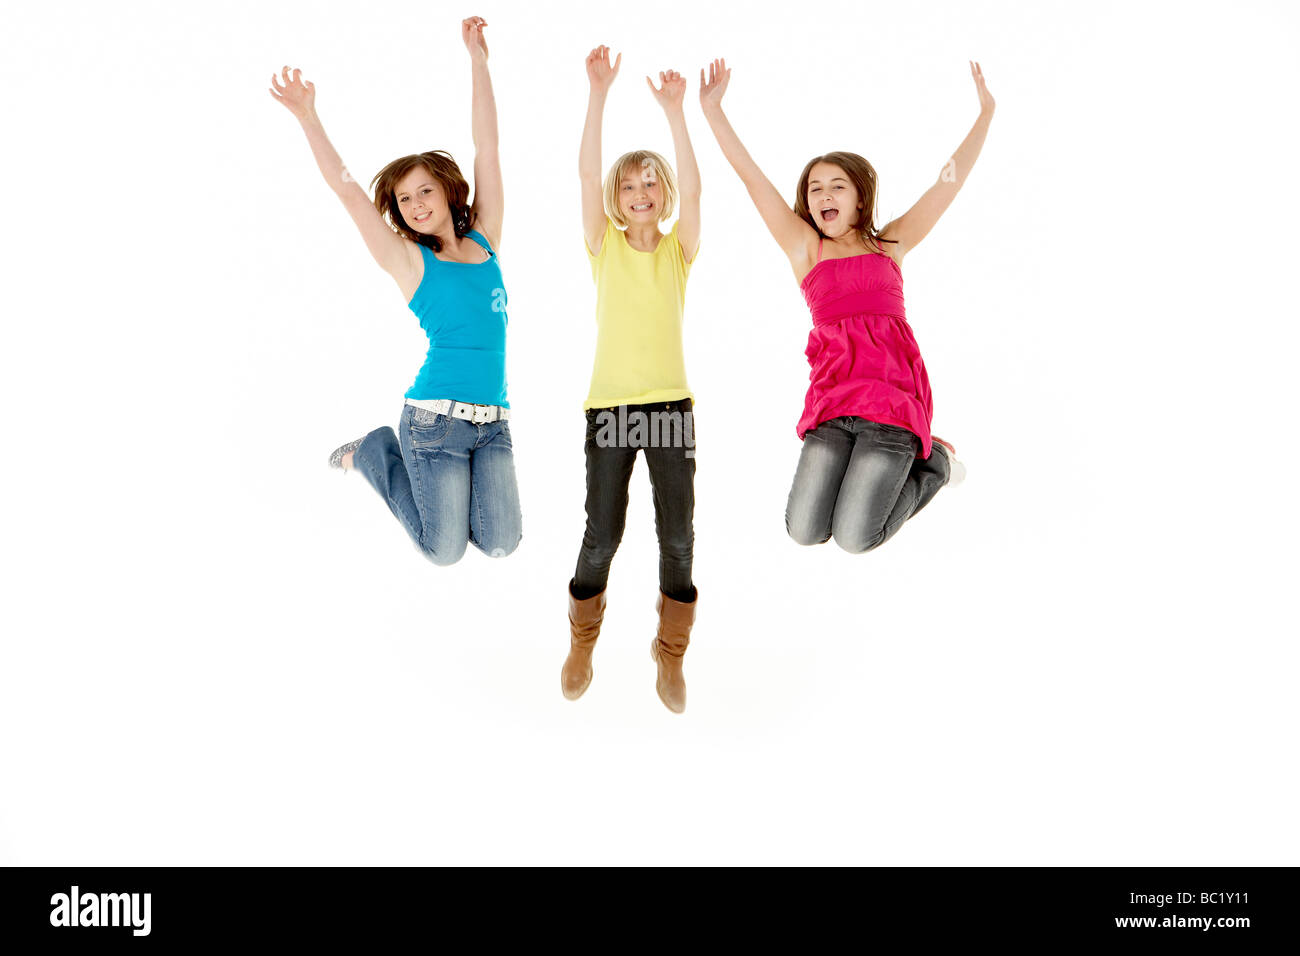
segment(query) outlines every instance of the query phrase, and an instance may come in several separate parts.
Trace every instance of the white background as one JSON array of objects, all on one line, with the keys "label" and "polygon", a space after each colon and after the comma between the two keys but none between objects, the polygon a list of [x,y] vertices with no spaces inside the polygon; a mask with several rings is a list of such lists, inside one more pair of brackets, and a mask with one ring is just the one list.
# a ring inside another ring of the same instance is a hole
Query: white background
[{"label": "white background", "polygon": [[[78,4],[6,6],[0,30],[4,125],[3,347],[5,592],[0,690],[0,862],[27,864],[464,863],[1296,864],[1295,533],[1296,8],[1290,4],[563,3]],[[266,90],[284,63],[304,69],[330,137],[359,181],[399,155],[443,147],[470,168],[469,64],[458,20],[487,18],[508,201],[501,260],[510,292],[509,397],[525,524],[519,552],[495,562],[474,551],[449,570],[425,562],[364,480],[325,468],[330,448],[396,418],[425,348],[418,325],[319,176],[299,126]],[[594,296],[581,238],[575,157],[586,103],[585,53],[602,42],[625,55],[605,118],[605,161],[634,146],[672,153],[668,128],[642,77],[671,66],[691,77],[687,114],[704,177],[704,237],[687,296],[686,361],[697,398],[696,627],[686,662],[690,707],[675,717],[655,697],[651,659],[657,559],[645,463],[639,463],[590,691],[572,704],[558,690],[568,637],[564,601],[583,527],[582,406],[592,359]],[[810,321],[793,277],[703,123],[695,91],[700,65],[720,55],[735,69],[724,106],[759,164],[789,198],[806,158],[836,148],[865,154],[880,173],[879,223],[902,213],[931,183],[978,115],[967,60],[979,59],[998,105],[985,150],[956,204],[905,263],[908,312],[934,383],[936,433],[955,443],[970,472],[880,550],[864,556],[793,545],[782,527],[807,369],[802,353]]]}]

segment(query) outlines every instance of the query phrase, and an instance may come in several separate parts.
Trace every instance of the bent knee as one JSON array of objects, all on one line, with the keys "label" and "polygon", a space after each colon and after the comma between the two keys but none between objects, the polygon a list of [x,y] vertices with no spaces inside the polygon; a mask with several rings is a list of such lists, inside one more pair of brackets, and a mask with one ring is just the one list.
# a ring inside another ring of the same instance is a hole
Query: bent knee
[{"label": "bent knee", "polygon": [[456,564],[464,555],[467,548],[464,542],[457,544],[445,542],[421,542],[418,547],[422,554],[432,563],[437,566],[443,567]]},{"label": "bent knee", "polygon": [[789,536],[794,542],[802,546],[811,546],[825,543],[830,537],[829,531],[816,527],[809,523],[792,520],[787,517],[786,524],[786,529]]},{"label": "bent knee", "polygon": [[837,532],[834,536],[836,544],[843,550],[851,554],[862,554],[878,548],[886,539],[884,528],[870,534]]},{"label": "bent knee", "polygon": [[508,556],[516,550],[522,538],[522,534],[511,540],[503,540],[485,542],[479,545],[484,554],[491,558],[499,558]]}]

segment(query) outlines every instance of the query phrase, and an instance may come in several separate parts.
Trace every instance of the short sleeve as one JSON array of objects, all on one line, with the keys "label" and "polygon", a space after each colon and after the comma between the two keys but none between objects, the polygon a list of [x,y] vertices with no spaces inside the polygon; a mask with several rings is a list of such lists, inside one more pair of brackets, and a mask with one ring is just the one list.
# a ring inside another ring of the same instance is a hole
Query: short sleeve
[{"label": "short sleeve", "polygon": [[584,233],[583,244],[591,266],[593,280],[596,279],[600,262],[606,256],[611,238],[611,232],[614,227],[612,222],[606,215],[605,222],[605,230],[602,237],[601,248],[599,254],[592,254]]}]

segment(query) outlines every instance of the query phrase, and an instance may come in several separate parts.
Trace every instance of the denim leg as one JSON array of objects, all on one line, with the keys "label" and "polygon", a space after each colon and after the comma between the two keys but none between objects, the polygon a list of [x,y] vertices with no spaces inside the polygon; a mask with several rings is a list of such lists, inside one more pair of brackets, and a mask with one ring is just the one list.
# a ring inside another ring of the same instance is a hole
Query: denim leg
[{"label": "denim leg", "polygon": [[881,541],[888,540],[904,522],[918,513],[948,481],[950,476],[950,465],[945,448],[937,443],[933,443],[930,459],[913,458],[909,474],[899,494],[898,501],[886,521]]},{"label": "denim leg", "polygon": [[656,531],[660,550],[660,591],[674,599],[688,604],[696,598],[692,579],[693,539],[693,523],[695,459],[686,455],[687,449],[680,447],[653,447],[645,449],[653,495]]},{"label": "denim leg", "polygon": [[850,553],[861,553],[874,549],[886,541],[916,509],[917,483],[911,478],[920,440],[906,429],[861,420],[853,450],[836,503],[833,521],[833,534],[837,544]]},{"label": "denim leg", "polygon": [[586,459],[586,525],[571,590],[579,600],[594,596],[605,589],[612,560],[624,532],[628,502],[628,488],[638,449],[619,445],[604,447],[596,440],[597,431],[593,415],[589,414],[585,445]]},{"label": "denim leg", "polygon": [[470,540],[477,548],[490,557],[501,557],[511,554],[517,547],[522,537],[522,519],[511,440],[508,423],[503,421],[480,427],[484,435],[470,457],[471,494],[469,512]]},{"label": "denim leg", "polygon": [[916,459],[913,463],[911,472],[905,492],[914,488],[915,506],[903,520],[914,515],[924,508],[950,479],[951,467],[947,450],[937,442],[933,442],[931,456],[927,459]]},{"label": "denim leg", "polygon": [[841,485],[854,447],[854,435],[843,427],[837,419],[821,424],[805,433],[802,449],[787,504],[785,519],[787,532],[796,543],[803,545],[822,544],[832,536],[832,519]]},{"label": "denim leg", "polygon": [[423,526],[420,511],[414,496],[411,480],[397,435],[391,427],[385,426],[368,433],[354,453],[353,465],[378,493],[412,538],[418,542]]},{"label": "denim leg", "polygon": [[469,452],[477,433],[465,423],[406,405],[396,435],[390,427],[379,428],[367,435],[354,454],[354,466],[380,495],[422,553],[437,565],[451,565],[463,556],[468,541],[470,484]]},{"label": "denim leg", "polygon": [[421,552],[436,565],[456,564],[466,552],[469,536],[468,516],[471,490],[470,456],[478,431],[467,422],[408,406],[403,416],[400,437],[414,496],[421,518],[420,534],[413,537]]}]

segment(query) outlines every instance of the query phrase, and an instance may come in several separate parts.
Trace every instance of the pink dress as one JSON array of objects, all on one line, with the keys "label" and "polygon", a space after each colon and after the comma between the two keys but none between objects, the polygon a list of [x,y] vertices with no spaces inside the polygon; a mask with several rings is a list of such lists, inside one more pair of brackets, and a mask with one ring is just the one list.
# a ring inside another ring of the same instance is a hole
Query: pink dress
[{"label": "pink dress", "polygon": [[917,343],[905,316],[901,269],[891,257],[878,252],[822,261],[819,240],[818,261],[800,285],[814,320],[805,353],[812,370],[804,410],[796,430],[801,441],[807,431],[826,421],[841,416],[853,416],[906,429],[917,435],[921,443],[920,459],[931,456],[932,397],[927,372]]}]

